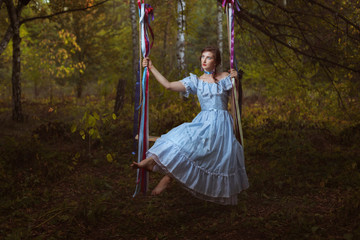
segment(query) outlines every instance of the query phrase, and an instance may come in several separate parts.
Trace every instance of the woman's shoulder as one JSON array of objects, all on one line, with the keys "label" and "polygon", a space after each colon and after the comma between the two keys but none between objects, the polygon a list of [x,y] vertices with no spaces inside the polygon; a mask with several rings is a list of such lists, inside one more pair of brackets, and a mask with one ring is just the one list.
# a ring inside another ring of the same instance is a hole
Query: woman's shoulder
[{"label": "woman's shoulder", "polygon": [[229,76],[230,74],[227,72],[221,72],[223,73],[218,73],[216,77],[218,79],[216,80],[221,80]]}]

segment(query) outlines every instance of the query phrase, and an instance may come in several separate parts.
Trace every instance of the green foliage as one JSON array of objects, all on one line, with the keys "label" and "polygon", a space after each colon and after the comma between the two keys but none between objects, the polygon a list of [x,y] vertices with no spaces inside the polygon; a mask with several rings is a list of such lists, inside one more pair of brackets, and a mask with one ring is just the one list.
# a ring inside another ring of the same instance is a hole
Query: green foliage
[{"label": "green foliage", "polygon": [[[116,0],[102,5],[91,10],[71,13],[45,20],[29,22],[21,26],[22,46],[22,78],[23,94],[25,98],[38,97],[48,97],[51,101],[54,96],[95,95],[106,98],[115,96],[115,87],[119,78],[127,79],[125,101],[130,105],[133,101],[133,83],[131,33],[128,3]],[[269,103],[282,119],[307,119],[313,121],[318,121],[331,119],[335,121],[356,121],[360,119],[359,106],[358,75],[346,69],[330,66],[297,53],[256,31],[246,20],[235,23],[235,48],[239,67],[245,71],[243,82],[245,102],[250,98],[257,98]],[[308,3],[295,1],[287,4],[287,9],[297,14],[290,20],[284,11],[268,2],[243,1],[242,6],[250,13],[260,17],[269,16],[264,23],[272,33],[281,33],[278,39],[308,54],[319,51],[318,57],[333,59],[338,55],[340,64],[349,62],[352,68],[358,65],[357,37],[358,29],[352,25],[345,26],[342,20],[326,11],[322,11],[317,5],[305,12]],[[217,11],[217,1],[188,1],[186,11],[186,73],[193,72],[200,75],[198,54],[205,45],[216,45],[217,39],[216,19]],[[150,2],[155,10],[155,20],[152,25],[156,37],[150,57],[163,75],[171,81],[181,79],[185,74],[177,72],[176,63],[176,1],[154,1]],[[75,2],[53,1],[35,1],[23,10],[24,18],[40,14],[45,15],[67,9],[83,7],[90,3],[84,0]],[[9,46],[1,56],[0,73],[1,97],[5,99],[9,97],[11,70],[11,50]],[[356,3],[350,1],[336,2],[325,3],[331,8],[336,9],[351,22],[358,21]],[[226,71],[229,67],[225,14],[223,20],[224,51],[223,56],[223,67]],[[164,94],[162,87],[156,82],[151,85],[151,93],[156,96]],[[285,25],[275,29],[271,23],[280,21],[287,22],[292,28]],[[0,22],[2,33],[6,30],[8,19],[4,18]],[[162,97],[164,108],[170,104]],[[171,97],[174,102],[179,102],[177,98]],[[306,41],[299,35],[304,34]],[[313,13],[317,10],[321,15]]]},{"label": "green foliage", "polygon": [[101,140],[101,135],[100,137],[99,129],[101,122],[100,115],[96,112],[91,112],[87,110],[84,114],[81,120],[78,120],[80,121],[74,123],[71,127],[71,132],[73,133],[78,132],[82,139],[88,141],[88,154],[91,155],[91,150],[92,140]]}]

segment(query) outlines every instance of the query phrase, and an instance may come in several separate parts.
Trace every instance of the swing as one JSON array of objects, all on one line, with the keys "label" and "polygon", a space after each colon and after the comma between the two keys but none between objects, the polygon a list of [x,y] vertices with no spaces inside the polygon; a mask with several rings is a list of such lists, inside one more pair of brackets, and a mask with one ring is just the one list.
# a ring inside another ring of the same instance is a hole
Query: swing
[{"label": "swing", "polygon": [[[149,71],[148,67],[144,67],[143,75],[142,79],[140,69],[142,56],[146,57],[149,55],[153,42],[150,44],[149,38],[148,36],[150,31],[153,40],[154,36],[150,26],[150,22],[154,19],[153,8],[149,4],[145,4],[143,0],[142,3],[138,0],[139,14],[139,42],[140,46],[139,59],[139,68],[136,85],[135,99],[134,124],[134,135],[138,132],[138,138],[134,137],[134,145],[136,150],[136,139],[138,142],[137,152],[138,156],[138,162],[146,158],[146,152],[149,146],[148,117],[148,103]],[[141,191],[145,194],[148,188],[148,172],[144,169],[137,169],[137,176],[136,187],[134,197]],[[140,111],[140,121],[138,126],[139,109]],[[140,86],[140,78],[142,80]],[[135,151],[133,152],[134,156],[136,151]],[[141,105],[138,104],[141,102]]]},{"label": "swing", "polygon": [[[145,159],[146,159],[146,153],[149,146],[149,141],[154,142],[160,137],[153,136],[149,136],[148,103],[149,98],[148,93],[149,69],[145,66],[143,73],[143,77],[141,78],[140,68],[141,64],[142,52],[143,57],[147,57],[149,55],[153,42],[150,44],[148,33],[151,33],[152,38],[154,38],[153,33],[150,27],[150,22],[154,19],[152,6],[138,0],[139,12],[139,27],[140,35],[139,39],[141,52],[140,52],[139,68],[136,85],[134,112],[134,148],[135,150],[137,145],[138,163]],[[236,6],[237,10],[240,11],[240,6],[238,0],[223,0],[222,6],[227,10],[227,20],[229,41],[230,63],[231,68],[237,67],[235,62],[234,45],[234,7]],[[237,138],[239,139],[242,146],[243,146],[243,139],[241,125],[240,107],[238,102],[239,94],[237,90],[237,84],[234,77],[232,79],[232,86],[233,101],[236,111],[234,122],[234,127]],[[148,187],[148,175],[146,170],[140,167],[137,171],[137,177],[135,193],[133,195],[134,198],[140,191],[146,194]],[[138,124],[139,109],[140,111],[140,121]],[[133,151],[134,156],[136,151]],[[140,85],[140,79],[142,80]]]}]

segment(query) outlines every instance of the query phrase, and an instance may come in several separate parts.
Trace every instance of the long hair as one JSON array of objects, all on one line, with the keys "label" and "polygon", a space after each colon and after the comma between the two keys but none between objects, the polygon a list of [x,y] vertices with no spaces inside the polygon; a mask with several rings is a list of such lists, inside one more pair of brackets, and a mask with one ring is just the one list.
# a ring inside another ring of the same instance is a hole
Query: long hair
[{"label": "long hair", "polygon": [[201,57],[204,51],[205,52],[210,52],[214,55],[215,59],[215,68],[213,73],[212,76],[215,82],[217,81],[215,77],[217,73],[217,68],[221,63],[221,56],[220,51],[217,47],[211,46],[207,46],[201,51],[200,60],[201,62]]},{"label": "long hair", "polygon": [[[220,51],[217,47],[211,46],[207,46],[209,47],[205,47],[201,52],[201,55],[199,59],[201,60],[202,53],[207,51],[213,53],[213,54],[215,58],[215,66],[214,73],[211,75],[216,83],[217,81],[215,77],[217,73],[217,68],[221,63],[221,56]],[[238,102],[240,109],[240,113],[242,117],[242,96],[243,98],[242,84],[241,80],[244,72],[241,69],[236,71],[238,71],[238,79],[236,82],[236,87],[239,95]],[[233,115],[234,124],[233,128],[234,128],[235,135],[238,141],[242,144],[238,129],[235,128],[235,114],[236,116],[235,110],[234,101],[232,98],[235,96],[232,96],[230,101],[231,109],[230,107],[231,113],[232,117]]]}]

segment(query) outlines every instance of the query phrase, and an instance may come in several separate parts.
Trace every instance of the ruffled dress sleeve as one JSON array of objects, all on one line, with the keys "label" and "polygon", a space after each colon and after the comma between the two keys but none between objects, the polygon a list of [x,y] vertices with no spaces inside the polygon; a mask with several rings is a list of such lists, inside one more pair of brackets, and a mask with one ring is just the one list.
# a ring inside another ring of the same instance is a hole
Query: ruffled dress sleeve
[{"label": "ruffled dress sleeve", "polygon": [[220,85],[221,85],[223,90],[227,91],[232,89],[232,81],[230,75],[229,73],[229,75],[220,81]]},{"label": "ruffled dress sleeve", "polygon": [[198,78],[193,74],[189,74],[191,75],[179,81],[184,85],[184,86],[186,90],[184,96],[184,97],[188,97],[190,93],[191,94],[197,95]]}]

